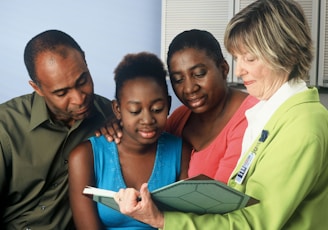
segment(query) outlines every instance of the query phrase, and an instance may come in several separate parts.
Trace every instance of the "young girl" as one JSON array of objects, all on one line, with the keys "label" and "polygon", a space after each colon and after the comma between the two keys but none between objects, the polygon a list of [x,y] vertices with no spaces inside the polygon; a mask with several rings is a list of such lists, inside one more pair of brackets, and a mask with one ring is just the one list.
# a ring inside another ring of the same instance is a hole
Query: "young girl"
[{"label": "young girl", "polygon": [[77,229],[154,229],[148,225],[137,221],[105,206],[97,203],[82,193],[83,188],[88,185],[110,190],[117,191],[121,188],[132,187],[138,190],[142,184],[147,182],[149,189],[153,190],[187,177],[187,170],[189,159],[190,148],[182,143],[181,139],[163,131],[165,127],[171,101],[166,84],[166,72],[160,59],[154,54],[144,52],[136,54],[127,54],[115,70],[116,94],[113,103],[113,110],[117,118],[121,121],[123,136],[120,144],[108,142],[104,136],[98,137],[93,137],[77,146],[72,152],[69,159],[69,187],[70,201],[74,219]]}]

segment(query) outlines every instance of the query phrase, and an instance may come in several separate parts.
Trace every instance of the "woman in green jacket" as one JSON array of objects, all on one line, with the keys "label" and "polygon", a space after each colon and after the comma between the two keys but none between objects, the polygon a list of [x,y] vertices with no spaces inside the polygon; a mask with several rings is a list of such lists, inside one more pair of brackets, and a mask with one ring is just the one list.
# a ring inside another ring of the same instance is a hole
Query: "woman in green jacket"
[{"label": "woman in green jacket", "polygon": [[[245,113],[249,124],[244,136],[241,156],[239,162],[229,180],[228,185],[259,200],[257,204],[222,215],[218,214],[211,214],[199,215],[189,213],[171,212],[160,212],[151,200],[146,184],[138,191],[131,189],[122,190],[117,194],[116,199],[122,212],[157,228],[170,229],[261,229],[327,229],[328,192],[328,110],[320,103],[317,88],[308,88],[304,80],[308,75],[313,56],[313,51],[310,30],[303,11],[297,2],[290,0],[258,0],[246,7],[233,17],[226,28],[224,42],[227,49],[235,59],[235,74],[242,79],[249,94],[258,98],[260,102]],[[141,196],[142,201],[136,202],[136,196]]]}]

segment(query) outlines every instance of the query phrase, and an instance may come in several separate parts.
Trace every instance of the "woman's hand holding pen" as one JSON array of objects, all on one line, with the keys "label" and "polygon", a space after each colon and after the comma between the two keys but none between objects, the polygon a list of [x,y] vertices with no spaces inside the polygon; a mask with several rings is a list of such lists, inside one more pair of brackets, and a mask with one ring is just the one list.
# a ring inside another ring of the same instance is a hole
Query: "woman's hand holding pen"
[{"label": "woman's hand holding pen", "polygon": [[161,213],[151,199],[151,195],[148,189],[148,184],[144,183],[141,187],[140,192],[132,188],[120,189],[116,194],[114,198],[120,209],[120,212],[131,217],[140,221],[148,224],[156,228],[163,228],[164,224],[164,216],[162,212]]}]

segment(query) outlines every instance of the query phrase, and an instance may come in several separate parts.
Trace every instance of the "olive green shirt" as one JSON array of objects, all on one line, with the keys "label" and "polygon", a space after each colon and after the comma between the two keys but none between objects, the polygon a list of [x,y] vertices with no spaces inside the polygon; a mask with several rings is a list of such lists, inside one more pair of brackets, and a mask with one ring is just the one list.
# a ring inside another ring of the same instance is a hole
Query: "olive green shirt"
[{"label": "olive green shirt", "polygon": [[69,207],[68,188],[68,156],[73,147],[82,141],[93,135],[96,129],[102,126],[108,117],[113,115],[110,101],[96,94],[94,102],[94,111],[89,118],[77,122],[69,129],[63,123],[53,122],[49,116],[48,111],[43,98],[34,93],[18,97],[0,105],[0,211],[1,218],[0,229],[22,229],[41,230],[60,229],[73,229],[72,215]]}]

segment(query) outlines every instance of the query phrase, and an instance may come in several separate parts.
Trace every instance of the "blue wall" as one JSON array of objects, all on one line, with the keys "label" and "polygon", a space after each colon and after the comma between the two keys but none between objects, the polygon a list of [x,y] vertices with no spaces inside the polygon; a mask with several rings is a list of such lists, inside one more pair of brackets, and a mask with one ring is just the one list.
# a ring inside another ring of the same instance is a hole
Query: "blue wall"
[{"label": "blue wall", "polygon": [[95,92],[111,99],[114,97],[114,91],[113,70],[125,54],[133,52],[150,51],[160,56],[161,24],[161,0],[97,0],[93,1],[79,0],[59,0],[55,1],[35,0],[24,1],[16,0],[0,0],[0,76],[1,82],[0,103],[20,95],[32,92],[32,89],[28,83],[29,77],[25,68],[23,58],[23,53],[26,43],[35,35],[45,30],[52,29],[62,30],[73,36],[85,51],[87,62],[95,84]]}]

